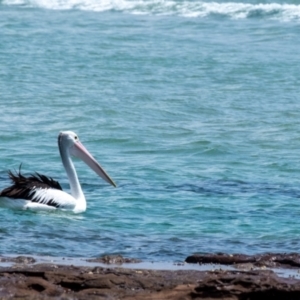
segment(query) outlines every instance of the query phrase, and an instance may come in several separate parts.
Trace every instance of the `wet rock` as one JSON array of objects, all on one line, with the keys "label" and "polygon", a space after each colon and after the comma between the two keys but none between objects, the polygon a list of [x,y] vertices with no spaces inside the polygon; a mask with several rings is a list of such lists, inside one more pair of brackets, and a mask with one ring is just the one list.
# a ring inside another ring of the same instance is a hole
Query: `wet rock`
[{"label": "wet rock", "polygon": [[195,254],[187,257],[185,262],[190,263],[209,264],[207,263],[218,264],[230,265],[243,264],[252,264],[253,266],[262,267],[262,266],[267,267],[300,267],[300,255],[296,253],[285,254],[277,253],[270,253],[255,255],[231,254],[227,254],[220,253],[216,254]]},{"label": "wet rock", "polygon": [[13,264],[13,263],[18,264],[32,264],[36,262],[36,260],[32,257],[22,256],[19,256],[15,257],[0,257],[0,262],[9,262]]},{"label": "wet rock", "polygon": [[36,260],[34,258],[25,256],[20,256],[13,258],[12,261],[13,262],[20,264],[32,264],[36,262]]},{"label": "wet rock", "polygon": [[188,256],[185,261],[185,262],[190,263],[197,263],[206,264],[210,263],[217,264],[221,264],[230,265],[238,263],[254,263],[255,261],[255,257],[251,256],[244,255],[238,254],[233,255],[227,254],[202,254],[204,255],[199,254],[195,254],[195,255]]},{"label": "wet rock", "polygon": [[86,260],[89,262],[97,262],[107,264],[115,264],[132,263],[137,263],[141,262],[140,260],[131,258],[124,258],[123,256],[119,255],[107,255],[99,258],[91,259]]}]

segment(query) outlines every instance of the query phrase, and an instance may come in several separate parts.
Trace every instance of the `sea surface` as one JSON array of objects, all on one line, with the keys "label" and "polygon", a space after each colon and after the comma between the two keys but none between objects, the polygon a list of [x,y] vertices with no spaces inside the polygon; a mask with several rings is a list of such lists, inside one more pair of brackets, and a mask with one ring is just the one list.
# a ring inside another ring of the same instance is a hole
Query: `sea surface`
[{"label": "sea surface", "polygon": [[7,170],[18,170],[20,163],[25,174],[37,172],[53,177],[61,183],[64,190],[69,191],[68,181],[57,148],[57,135],[62,130],[73,130],[118,185],[115,189],[103,181],[81,161],[75,159],[75,164],[88,204],[86,212],[79,214],[63,212],[34,212],[0,208],[0,255],[34,255],[60,257],[96,257],[106,254],[117,254],[153,262],[182,261],[190,254],[216,252],[253,254],[267,252],[299,252],[300,248],[300,0],[276,1],[240,0],[236,1],[156,0],[0,0],[0,190],[9,184]]}]

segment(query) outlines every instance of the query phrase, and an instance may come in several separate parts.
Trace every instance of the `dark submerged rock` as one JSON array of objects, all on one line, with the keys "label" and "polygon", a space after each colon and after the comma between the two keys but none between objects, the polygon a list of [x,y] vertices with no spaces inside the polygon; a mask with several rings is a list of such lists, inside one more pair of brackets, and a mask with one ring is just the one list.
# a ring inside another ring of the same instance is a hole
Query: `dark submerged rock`
[{"label": "dark submerged rock", "polygon": [[250,263],[254,266],[261,267],[261,266],[270,267],[300,267],[300,254],[296,253],[291,253],[287,254],[283,253],[269,253],[256,255],[230,254],[219,253],[217,254],[195,254],[187,257],[185,262],[190,263],[208,264],[208,263],[228,265],[233,265]]}]

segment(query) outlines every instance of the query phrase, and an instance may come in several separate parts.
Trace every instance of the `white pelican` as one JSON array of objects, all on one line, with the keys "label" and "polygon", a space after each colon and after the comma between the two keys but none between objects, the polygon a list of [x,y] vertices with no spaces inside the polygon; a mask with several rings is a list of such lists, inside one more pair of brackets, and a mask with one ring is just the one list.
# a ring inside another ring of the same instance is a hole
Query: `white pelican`
[{"label": "white pelican", "polygon": [[86,211],[86,200],[81,188],[75,168],[70,155],[76,156],[81,159],[105,181],[116,187],[115,183],[82,144],[79,140],[78,136],[72,131],[64,131],[59,133],[58,140],[58,145],[62,161],[70,183],[71,195],[63,192],[59,183],[51,178],[37,173],[28,177],[23,176],[20,169],[15,175],[9,170],[9,176],[12,181],[12,185],[6,188],[0,192],[0,206],[15,208],[39,210],[51,210],[58,209],[72,211],[78,213]]}]

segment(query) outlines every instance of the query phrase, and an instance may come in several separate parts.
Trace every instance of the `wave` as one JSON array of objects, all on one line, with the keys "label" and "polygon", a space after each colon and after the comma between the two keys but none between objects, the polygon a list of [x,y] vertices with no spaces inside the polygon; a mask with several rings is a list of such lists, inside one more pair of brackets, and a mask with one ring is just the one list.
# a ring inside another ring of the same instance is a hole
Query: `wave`
[{"label": "wave", "polygon": [[293,4],[267,3],[256,4],[232,2],[223,3],[215,2],[207,2],[188,0],[112,0],[26,0],[2,0],[2,4],[7,5],[15,5],[29,7],[35,7],[56,10],[69,10],[74,9],[100,12],[109,11],[114,11],[135,14],[158,15],[175,15],[185,17],[198,17],[219,16],[228,17],[234,19],[257,18],[266,18],[285,20],[300,20],[300,5]]}]

